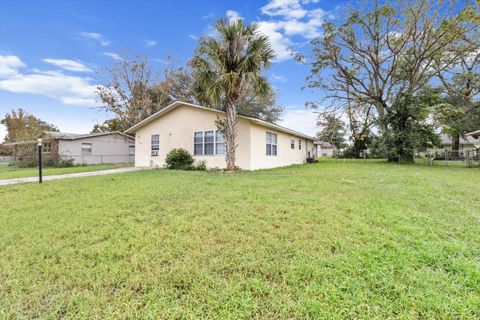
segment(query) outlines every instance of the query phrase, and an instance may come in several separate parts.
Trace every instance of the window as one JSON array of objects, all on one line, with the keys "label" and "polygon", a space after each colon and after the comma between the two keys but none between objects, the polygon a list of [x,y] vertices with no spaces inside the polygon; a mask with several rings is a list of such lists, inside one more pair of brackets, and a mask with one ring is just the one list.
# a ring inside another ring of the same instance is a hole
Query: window
[{"label": "window", "polygon": [[134,154],[135,156],[135,146],[133,145],[129,145],[129,155],[133,156]]},{"label": "window", "polygon": [[151,155],[154,156],[158,156],[159,148],[159,142],[160,144],[159,138],[159,134],[155,134],[151,135]]},{"label": "window", "polygon": [[225,140],[221,132],[217,130],[215,133],[215,143],[216,147],[215,154],[220,155],[226,154],[225,153],[226,146],[225,144]]},{"label": "window", "polygon": [[214,155],[214,149],[215,143],[214,139],[215,139],[214,131],[205,131],[204,136],[204,154],[207,155]]},{"label": "window", "polygon": [[298,140],[299,144],[299,150],[301,150],[302,143],[301,139]]},{"label": "window", "polygon": [[273,133],[269,132],[266,132],[266,155],[275,156],[277,155],[277,135]]},{"label": "window", "polygon": [[203,132],[202,131],[194,133],[194,155],[220,155],[225,153],[225,141],[223,135],[217,130],[211,130]]},{"label": "window", "polygon": [[81,155],[83,156],[87,155],[91,155],[92,151],[92,143],[82,143],[81,146]]},{"label": "window", "polygon": [[290,144],[291,145],[291,149],[294,149],[295,147],[295,141],[292,137],[291,139]]},{"label": "window", "polygon": [[194,135],[194,155],[203,155],[203,132],[195,132]]},{"label": "window", "polygon": [[44,143],[42,146],[42,153],[50,153],[51,151],[51,144],[50,142],[48,143]]}]

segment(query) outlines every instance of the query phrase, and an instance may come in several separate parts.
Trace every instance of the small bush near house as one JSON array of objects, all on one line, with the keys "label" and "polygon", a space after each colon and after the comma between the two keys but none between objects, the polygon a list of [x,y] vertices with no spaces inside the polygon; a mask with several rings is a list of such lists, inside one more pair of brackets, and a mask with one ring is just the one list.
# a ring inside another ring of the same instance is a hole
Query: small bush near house
[{"label": "small bush near house", "polygon": [[74,165],[74,160],[72,159],[68,159],[64,160],[60,160],[56,163],[55,167],[62,168],[69,167],[73,167]]},{"label": "small bush near house", "polygon": [[166,157],[165,161],[167,165],[167,168],[172,169],[181,169],[185,170],[190,169],[194,162],[194,160],[192,156],[187,150],[180,148],[176,149],[174,149],[169,152]]}]

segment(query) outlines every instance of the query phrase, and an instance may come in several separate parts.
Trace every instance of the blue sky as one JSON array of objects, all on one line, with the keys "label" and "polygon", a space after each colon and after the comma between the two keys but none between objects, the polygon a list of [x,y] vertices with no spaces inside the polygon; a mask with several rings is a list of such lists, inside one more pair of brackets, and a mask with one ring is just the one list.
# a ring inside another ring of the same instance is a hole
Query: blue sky
[{"label": "blue sky", "polygon": [[[305,101],[318,100],[320,93],[302,89],[309,67],[298,63],[291,58],[291,52],[296,51],[308,54],[310,50],[310,40],[321,35],[323,21],[336,18],[341,10],[339,1],[297,0],[232,1],[38,1],[2,0],[0,4],[0,117],[13,108],[20,107],[49,122],[56,124],[61,131],[82,133],[90,131],[94,124],[102,122],[112,116],[95,108],[99,103],[94,91],[98,82],[97,70],[110,64],[122,53],[141,53],[150,57],[156,69],[161,70],[165,65],[166,55],[172,56],[177,65],[184,65],[192,56],[200,36],[209,32],[214,20],[227,16],[232,19],[241,18],[249,23],[255,21],[260,24],[261,31],[268,35],[277,54],[277,60],[267,73],[272,85],[278,90],[278,100],[285,108],[282,124],[306,133],[314,133],[314,118],[311,111],[304,108]],[[0,141],[3,140],[4,128],[0,128]]]}]

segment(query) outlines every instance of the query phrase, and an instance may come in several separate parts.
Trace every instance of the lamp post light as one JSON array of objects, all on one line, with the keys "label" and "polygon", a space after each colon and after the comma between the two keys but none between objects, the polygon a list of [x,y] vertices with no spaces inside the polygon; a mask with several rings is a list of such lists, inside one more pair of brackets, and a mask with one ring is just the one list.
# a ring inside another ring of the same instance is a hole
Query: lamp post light
[{"label": "lamp post light", "polygon": [[38,140],[37,138],[38,144],[38,159],[39,177],[39,183],[42,183],[42,140],[40,137]]}]

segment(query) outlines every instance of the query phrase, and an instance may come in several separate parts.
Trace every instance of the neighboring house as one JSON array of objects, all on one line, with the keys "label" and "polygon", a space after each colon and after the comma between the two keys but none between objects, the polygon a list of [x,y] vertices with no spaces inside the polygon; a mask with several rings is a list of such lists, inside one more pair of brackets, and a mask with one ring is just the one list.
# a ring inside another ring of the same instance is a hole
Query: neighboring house
[{"label": "neighboring house", "polygon": [[[184,102],[177,101],[125,131],[129,134],[135,134],[135,166],[164,167],[166,155],[174,148],[184,148],[194,156],[195,160],[205,160],[208,168],[226,168],[224,136],[217,129],[216,121],[224,118],[225,112]],[[306,158],[314,155],[314,138],[284,127],[258,119],[239,115],[237,125],[236,165],[242,169],[251,170],[305,163]]]},{"label": "neighboring house", "polygon": [[[135,151],[135,139],[121,132],[115,132],[84,134],[75,134],[49,131],[44,133],[38,138],[42,138],[43,152],[45,158],[53,161],[60,160],[73,160],[74,164],[87,164],[116,163],[133,162]],[[21,141],[19,142],[4,144],[11,147],[13,152],[12,159],[12,163],[30,157],[35,157],[35,153],[32,154],[36,148],[36,141]]]},{"label": "neighboring house", "polygon": [[330,157],[334,156],[335,147],[329,142],[321,141],[318,140],[314,142],[316,152],[315,153],[316,157]]},{"label": "neighboring house", "polygon": [[[475,148],[475,144],[477,144],[478,140],[474,138],[474,137],[470,135],[466,135],[465,138],[461,137],[460,138],[459,150],[474,150]],[[438,149],[441,149],[452,150],[452,140],[450,135],[446,134],[441,134],[440,137],[440,145]]]}]

